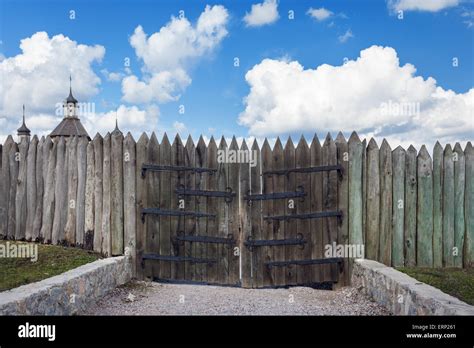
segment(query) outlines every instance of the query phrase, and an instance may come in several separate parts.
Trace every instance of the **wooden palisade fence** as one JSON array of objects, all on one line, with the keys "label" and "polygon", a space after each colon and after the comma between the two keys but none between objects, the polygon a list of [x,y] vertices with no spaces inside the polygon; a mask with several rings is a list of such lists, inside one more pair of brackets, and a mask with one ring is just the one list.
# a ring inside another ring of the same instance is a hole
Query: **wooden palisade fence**
[{"label": "wooden palisade fence", "polygon": [[[82,138],[34,138],[16,143],[10,135],[0,149],[0,238],[77,246],[111,256],[129,252],[135,260],[137,275],[168,279],[200,281],[259,287],[334,280],[338,271],[337,264],[289,266],[260,267],[275,261],[323,258],[326,244],[365,244],[365,257],[393,266],[447,267],[472,267],[474,263],[474,154],[470,141],[463,150],[459,144],[442,146],[437,142],[431,156],[424,145],[418,152],[412,145],[406,150],[399,146],[393,150],[385,139],[379,148],[374,139],[361,141],[355,131],[347,142],[341,132],[334,141],[329,134],[322,144],[316,136],[308,143],[303,136],[295,146],[290,138],[284,145],[278,138],[272,149],[268,142],[238,145],[234,137],[229,145],[223,138],[218,143],[212,138],[207,145],[201,137],[196,144],[190,136],[184,144],[178,135],[171,143],[165,133],[160,143],[154,133],[149,137],[144,133],[137,142],[130,136],[116,131],[103,137],[98,133],[92,141]],[[227,191],[230,187],[235,198],[228,202],[211,197],[183,196],[185,210],[202,212],[209,215],[202,218],[190,216],[149,216],[142,222],[142,208],[178,209],[181,202],[175,189]],[[253,168],[247,163],[218,163],[217,152],[224,149],[257,151],[257,163]],[[143,261],[143,255],[156,251],[164,255],[216,259],[213,267],[198,262]],[[295,208],[289,207],[285,199],[248,201],[247,195],[266,195],[281,192],[298,192],[300,186],[304,188],[305,199],[294,198]],[[271,217],[341,210],[343,219],[275,219]],[[252,240],[294,240],[298,238],[305,240],[305,248],[286,245],[254,247],[250,253],[246,243]],[[148,164],[215,169],[215,173],[207,171],[166,171],[142,173],[142,165]],[[342,170],[305,173],[297,170],[276,176],[267,172],[321,166],[336,165]],[[192,243],[187,236],[200,236],[232,240],[233,248],[217,243]],[[341,282],[348,282],[348,271]],[[351,263],[344,260],[345,270]]]}]

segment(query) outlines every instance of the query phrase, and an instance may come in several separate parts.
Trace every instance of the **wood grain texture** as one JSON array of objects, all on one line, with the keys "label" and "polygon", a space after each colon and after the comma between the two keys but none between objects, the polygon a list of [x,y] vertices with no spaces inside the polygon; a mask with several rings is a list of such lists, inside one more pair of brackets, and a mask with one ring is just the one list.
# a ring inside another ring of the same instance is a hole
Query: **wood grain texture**
[{"label": "wood grain texture", "polygon": [[450,144],[447,144],[444,151],[443,168],[444,166],[443,187],[443,265],[446,267],[454,267],[454,257],[453,253],[454,243],[454,229],[455,211],[454,202],[455,198],[454,181],[454,169],[453,152]]},{"label": "wood grain texture", "polygon": [[27,156],[29,147],[29,143],[27,139],[23,138],[18,145],[19,149],[19,155],[18,160],[19,166],[16,192],[15,205],[15,240],[24,240],[25,236],[27,213]]},{"label": "wood grain texture", "polygon": [[406,267],[414,267],[416,264],[416,226],[417,192],[417,177],[416,173],[417,167],[416,163],[417,151],[411,144],[406,153],[405,189],[405,213],[404,234],[405,246],[404,244],[405,264]]},{"label": "wood grain texture", "polygon": [[432,191],[433,187],[432,174],[432,160],[425,146],[422,146],[417,157],[417,180],[418,184],[417,199],[417,267],[433,267],[433,195]]},{"label": "wood grain texture", "polygon": [[443,221],[443,198],[443,149],[440,143],[436,141],[433,151],[433,267],[437,268],[442,267],[443,253],[443,243],[442,239]]},{"label": "wood grain texture", "polygon": [[405,151],[400,145],[392,152],[393,170],[393,181],[392,210],[393,208],[392,217],[393,217],[392,224],[392,267],[404,267],[404,227],[405,183]]}]

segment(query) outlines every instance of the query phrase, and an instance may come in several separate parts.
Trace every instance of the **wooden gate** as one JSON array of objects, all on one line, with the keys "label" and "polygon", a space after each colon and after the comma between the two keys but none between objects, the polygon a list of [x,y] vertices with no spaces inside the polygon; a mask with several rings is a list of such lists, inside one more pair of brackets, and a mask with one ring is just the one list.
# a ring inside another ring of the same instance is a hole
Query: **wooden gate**
[{"label": "wooden gate", "polygon": [[218,146],[212,137],[207,147],[202,136],[196,146],[190,136],[184,146],[178,135],[171,145],[165,133],[160,145],[154,133],[151,138],[142,137],[137,144],[137,168],[141,169],[137,181],[137,258],[142,276],[160,281],[187,282],[253,287],[269,287],[344,283],[348,263],[344,258],[324,254],[326,246],[347,241],[347,225],[344,218],[347,202],[347,179],[344,173],[348,166],[342,160],[342,152],[347,152],[347,142],[334,142],[329,136],[322,147],[315,136],[310,147],[302,137],[296,149],[290,138],[284,148],[279,138],[272,149],[266,140],[260,151],[256,141],[249,150],[244,140],[240,149],[234,137],[229,146],[223,137]]}]

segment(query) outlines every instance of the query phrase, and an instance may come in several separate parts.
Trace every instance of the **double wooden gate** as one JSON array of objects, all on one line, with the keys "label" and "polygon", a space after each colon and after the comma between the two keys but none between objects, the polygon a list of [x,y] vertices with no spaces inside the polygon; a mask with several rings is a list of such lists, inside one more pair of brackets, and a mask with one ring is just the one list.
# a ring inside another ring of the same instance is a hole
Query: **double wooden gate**
[{"label": "double wooden gate", "polygon": [[340,232],[344,224],[344,206],[338,203],[338,194],[347,183],[344,172],[347,167],[339,158],[335,142],[328,138],[322,147],[316,137],[310,147],[302,137],[296,149],[290,138],[284,148],[278,139],[273,149],[265,142],[260,150],[256,141],[250,150],[244,141],[240,149],[235,138],[228,147],[223,137],[218,146],[212,137],[207,146],[201,136],[196,146],[190,137],[184,146],[178,135],[171,145],[166,134],[160,145],[155,136],[137,143],[137,167],[141,169],[141,177],[137,178],[137,255],[139,275],[159,281],[190,282],[251,287],[258,287],[344,283],[347,266],[346,259],[325,253],[326,248],[348,240]]}]

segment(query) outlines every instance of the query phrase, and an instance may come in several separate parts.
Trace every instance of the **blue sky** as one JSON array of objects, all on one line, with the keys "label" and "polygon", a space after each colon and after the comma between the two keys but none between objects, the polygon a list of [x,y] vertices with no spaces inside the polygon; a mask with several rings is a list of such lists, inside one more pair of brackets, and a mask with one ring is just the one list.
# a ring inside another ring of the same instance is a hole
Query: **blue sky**
[{"label": "blue sky", "polygon": [[[316,120],[307,127],[308,121],[320,117],[317,111],[291,123],[296,127],[287,127],[288,131],[282,131],[267,118],[263,119],[257,114],[251,114],[247,123],[239,122],[239,116],[250,105],[245,100],[258,85],[247,82],[245,75],[266,58],[277,62],[297,62],[305,69],[314,69],[323,64],[341,67],[344,58],[355,61],[364,50],[374,45],[393,48],[399,60],[399,65],[412,64],[416,69],[412,76],[420,76],[425,80],[431,77],[436,80],[435,86],[463,97],[452,109],[464,112],[462,121],[468,125],[467,131],[450,131],[445,134],[437,129],[444,127],[442,123],[433,121],[434,133],[447,141],[472,139],[472,105],[462,100],[471,100],[474,77],[474,53],[473,2],[462,1],[439,10],[404,9],[402,21],[384,0],[342,1],[277,1],[278,19],[274,22],[258,26],[247,26],[243,19],[253,5],[264,1],[153,1],[149,0],[121,1],[11,1],[1,0],[0,33],[1,40],[0,51],[4,60],[21,55],[20,41],[42,31],[46,32],[49,38],[61,34],[79,44],[90,46],[99,45],[105,48],[102,61],[93,61],[89,66],[99,79],[96,94],[78,91],[76,96],[96,104],[96,112],[106,114],[122,105],[145,110],[152,105],[159,109],[159,116],[148,119],[140,125],[142,130],[171,131],[176,129],[193,135],[258,136],[293,135],[332,132],[331,127]],[[143,61],[128,41],[139,24],[147,35],[158,32],[183,10],[191,26],[195,24],[207,5],[222,5],[229,14],[224,26],[227,33],[213,48],[186,63],[183,68],[192,81],[179,92],[180,97],[173,101],[128,102],[123,99],[122,79],[128,74],[124,72],[124,59],[129,56],[131,63],[129,74],[135,75],[139,80],[146,79]],[[350,124],[353,129],[342,129],[346,134],[354,129],[369,136],[390,137],[404,144],[409,136],[417,136],[414,128],[423,129],[422,124],[408,119],[402,122],[393,121],[393,127],[370,127],[370,121]],[[22,100],[2,100],[7,131],[15,124],[15,116],[6,111],[14,108],[5,104]],[[439,111],[430,108],[434,102],[424,95],[420,100],[422,107],[421,117],[429,117]],[[254,95],[256,106],[271,114],[285,111],[281,108],[261,105],[266,94]],[[327,19],[319,20],[307,14],[308,8],[319,9],[323,8],[332,13]],[[357,95],[360,81],[353,82],[353,74],[347,77],[347,85],[354,83],[353,90],[346,93]],[[124,74],[116,81],[108,81],[103,70]],[[54,112],[54,104],[31,112],[43,115]],[[396,93],[385,99],[375,98],[376,106],[383,100],[397,102]],[[302,103],[297,109],[306,109],[305,101],[292,99],[281,103]],[[360,105],[367,104],[367,98],[364,94],[364,99],[355,106],[346,106],[364,112]],[[389,130],[395,127],[403,128],[403,134],[392,134]],[[412,140],[430,142],[435,138],[424,135],[421,139]],[[340,39],[345,33],[353,33],[344,43]],[[442,107],[449,111],[451,101],[444,101]],[[69,19],[69,10],[75,10],[76,19]],[[262,128],[251,127],[258,121],[264,122]],[[234,67],[235,57],[239,57],[240,67]],[[294,20],[288,19],[289,11],[294,11]],[[186,107],[183,115],[179,113],[179,105]],[[66,82],[62,98],[66,97],[68,87]],[[457,58],[459,65],[453,68],[453,58]],[[334,103],[334,97],[328,96],[326,101]],[[133,131],[133,123],[123,123]],[[320,86],[313,91],[326,90],[325,86]],[[64,70],[57,74],[64,80]],[[280,100],[287,94],[281,91]],[[49,131],[48,127],[37,131]],[[375,117],[370,109],[367,113]]]}]

